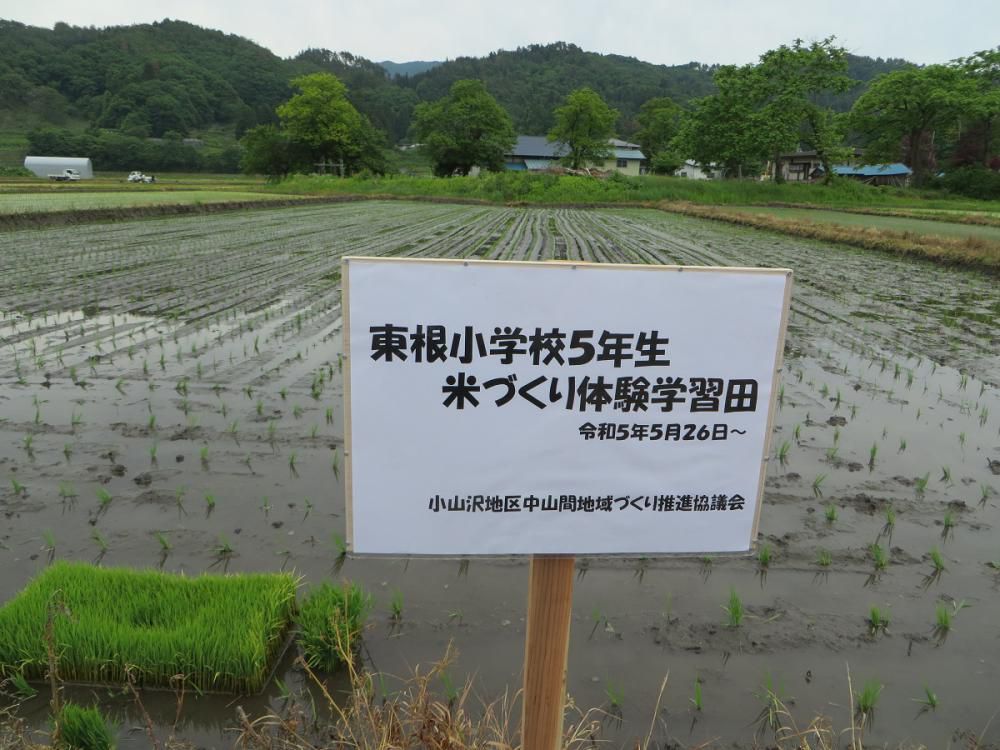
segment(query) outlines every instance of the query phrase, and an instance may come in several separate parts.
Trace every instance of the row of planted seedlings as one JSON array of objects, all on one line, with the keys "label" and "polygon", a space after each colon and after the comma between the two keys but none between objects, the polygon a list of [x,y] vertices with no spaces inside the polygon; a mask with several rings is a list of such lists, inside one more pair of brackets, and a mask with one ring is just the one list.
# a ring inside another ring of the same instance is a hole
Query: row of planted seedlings
[{"label": "row of planted seedlings", "polygon": [[204,574],[191,577],[159,571],[101,567],[88,564],[57,561],[34,578],[24,589],[0,608],[0,674],[26,697],[38,683],[53,679],[70,683],[171,688],[180,674],[187,685],[199,691],[247,694],[259,693],[271,678],[278,659],[294,644],[310,667],[332,672],[359,641],[370,606],[370,598],[357,584],[317,585],[298,601],[295,593],[301,582],[292,573]]},{"label": "row of planted seedlings", "polygon": [[[184,299],[197,298],[200,304],[187,307],[180,298],[170,301],[166,308],[161,306],[150,309],[151,305],[130,308],[130,312],[152,312],[158,314],[168,314],[168,321],[183,318],[192,322],[174,329],[173,335],[176,345],[178,335],[185,335],[201,321],[214,318],[218,320],[220,310],[234,316],[238,304],[246,305],[285,289],[300,290],[303,281],[312,277],[321,278],[335,275],[339,255],[354,251],[359,241],[352,237],[353,244],[347,245],[339,252],[330,253],[324,248],[314,248],[293,263],[281,260],[281,273],[277,272],[274,263],[261,269],[260,264],[252,267],[252,279],[240,269],[212,289],[194,288]],[[101,328],[102,321],[95,321],[85,336],[83,330],[67,331],[66,345],[60,344],[59,359],[62,360],[62,349],[76,349],[81,343],[93,344],[101,350],[103,341],[111,340],[111,348],[115,345],[114,320],[108,326],[105,318],[103,332]],[[130,340],[125,351],[134,352],[137,332],[143,345],[156,338],[162,339],[162,319],[153,319],[140,326],[132,326],[129,332]],[[382,250],[390,252],[400,244],[386,236]],[[92,354],[87,361],[92,363],[92,357],[113,357],[115,351]],[[31,336],[31,354],[36,355],[33,340],[38,331],[34,330]],[[301,313],[296,313],[296,322],[301,330]],[[160,367],[165,368],[165,357],[161,356]],[[78,361],[70,365],[79,369],[82,363]],[[75,338],[70,338],[70,331],[80,334]],[[288,301],[288,305],[294,307],[296,301]],[[290,250],[294,256],[300,251]]]}]

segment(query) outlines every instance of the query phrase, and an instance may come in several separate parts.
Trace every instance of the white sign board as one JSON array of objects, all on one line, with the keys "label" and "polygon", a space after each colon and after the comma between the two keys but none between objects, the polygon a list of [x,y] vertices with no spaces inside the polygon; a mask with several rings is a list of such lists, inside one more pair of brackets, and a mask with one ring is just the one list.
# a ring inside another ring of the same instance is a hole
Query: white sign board
[{"label": "white sign board", "polygon": [[363,553],[447,555],[700,553],[749,550],[757,530],[776,375],[780,365],[791,283],[789,270],[512,262],[348,258],[342,275],[345,293],[347,534],[353,551]]}]

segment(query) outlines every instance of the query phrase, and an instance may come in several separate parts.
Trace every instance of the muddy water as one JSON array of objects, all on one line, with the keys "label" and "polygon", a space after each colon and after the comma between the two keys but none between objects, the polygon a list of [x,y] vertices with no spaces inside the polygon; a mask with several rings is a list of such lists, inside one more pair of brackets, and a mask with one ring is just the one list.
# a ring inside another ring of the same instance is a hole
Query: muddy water
[{"label": "muddy water", "polygon": [[[473,676],[485,697],[520,685],[527,565],[518,560],[349,560],[337,569],[335,536],[343,534],[339,257],[345,253],[784,266],[795,268],[796,283],[761,533],[775,558],[766,572],[751,559],[582,560],[575,592],[569,689],[580,706],[621,704],[621,720],[605,727],[616,743],[646,735],[655,716],[654,737],[681,743],[750,744],[765,682],[785,697],[802,725],[821,713],[843,729],[850,720],[847,669],[855,686],[872,679],[884,685],[870,737],[876,743],[920,742],[939,748],[966,731],[1000,744],[1000,725],[988,721],[1000,705],[998,571],[1000,510],[1000,305],[995,280],[977,274],[653,212],[540,210],[370,203],[5,234],[0,273],[0,600],[11,598],[50,557],[181,571],[295,569],[306,586],[339,577],[360,581],[376,598],[365,652],[376,668],[396,675],[441,656],[450,641],[460,650],[451,681]],[[187,696],[179,732],[204,747],[229,747],[236,702],[253,715],[281,705],[274,685],[260,697]],[[146,747],[132,704],[101,691],[96,697],[122,722],[121,747]],[[745,601],[749,616],[738,630],[724,628],[722,607],[734,587]],[[151,693],[145,703],[165,731],[174,720],[174,696]],[[890,613],[889,632],[871,638],[866,618],[872,605]],[[943,642],[932,633],[938,604],[958,611]],[[397,591],[403,596],[403,625],[391,627],[388,602]],[[946,571],[931,581],[928,554],[936,546],[945,557]],[[876,572],[869,546],[877,540],[890,556],[885,571]],[[925,684],[939,696],[937,711],[918,714]],[[21,710],[43,727],[46,707],[40,697]],[[97,490],[103,486],[114,498],[105,512],[98,512]],[[294,688],[302,679],[285,662],[281,678]],[[221,561],[214,551],[222,538],[235,554]],[[694,681],[701,681],[702,711],[693,709]],[[668,685],[657,713],[657,693],[668,672]],[[828,568],[815,563],[822,549],[831,554]]]}]

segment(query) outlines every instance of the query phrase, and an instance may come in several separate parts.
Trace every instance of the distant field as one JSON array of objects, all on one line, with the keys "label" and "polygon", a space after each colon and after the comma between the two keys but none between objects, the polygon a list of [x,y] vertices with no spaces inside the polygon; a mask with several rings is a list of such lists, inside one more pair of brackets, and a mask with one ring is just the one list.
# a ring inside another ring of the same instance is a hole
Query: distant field
[{"label": "distant field", "polygon": [[0,214],[26,213],[151,206],[173,204],[215,203],[242,201],[278,200],[288,197],[280,194],[229,190],[179,190],[175,191],[144,191],[140,192],[110,191],[52,191],[28,193],[0,193]]},{"label": "distant field", "polygon": [[[911,232],[922,235],[938,235],[948,237],[977,237],[988,240],[1000,241],[1000,227],[938,220],[928,220],[899,216],[885,216],[830,210],[803,208],[756,206],[729,206],[726,210],[767,215],[790,220],[801,220],[852,227],[866,227],[897,232]],[[957,212],[956,218],[962,214]]]}]

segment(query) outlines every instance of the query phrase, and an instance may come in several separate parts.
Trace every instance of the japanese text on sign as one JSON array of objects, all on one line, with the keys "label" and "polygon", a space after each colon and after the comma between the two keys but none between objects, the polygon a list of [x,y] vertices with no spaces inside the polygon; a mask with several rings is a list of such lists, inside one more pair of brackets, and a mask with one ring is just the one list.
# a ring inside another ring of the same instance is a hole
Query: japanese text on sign
[{"label": "japanese text on sign", "polygon": [[349,534],[354,551],[406,554],[586,554],[739,551],[750,547],[760,504],[763,462],[790,280],[788,271],[350,258],[345,263],[345,327]]}]

